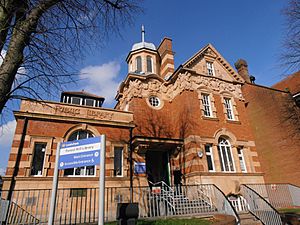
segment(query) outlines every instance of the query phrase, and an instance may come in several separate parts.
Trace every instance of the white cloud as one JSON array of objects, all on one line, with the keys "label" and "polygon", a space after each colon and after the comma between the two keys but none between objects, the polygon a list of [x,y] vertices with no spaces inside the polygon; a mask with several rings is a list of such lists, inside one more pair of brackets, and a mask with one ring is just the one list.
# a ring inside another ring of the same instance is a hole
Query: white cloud
[{"label": "white cloud", "polygon": [[1,50],[0,62],[0,66],[2,63],[4,58],[5,58],[7,51],[5,50]]},{"label": "white cloud", "polygon": [[119,84],[117,80],[116,80],[119,74],[120,70],[121,67],[119,63],[115,61],[113,61],[97,66],[90,66],[83,68],[80,72],[80,78],[85,80],[86,85],[84,85],[84,90],[92,93],[95,94],[105,97],[105,102],[109,104],[112,103],[116,94],[117,90]]},{"label": "white cloud", "polygon": [[0,176],[4,176],[6,171],[6,169],[4,168],[0,168]]},{"label": "white cloud", "polygon": [[[26,74],[26,70],[25,67],[22,66],[18,69],[17,74],[18,72],[17,77],[17,79],[20,79],[21,75]],[[7,51],[3,49],[2,48],[0,55],[0,65],[2,64],[5,57],[7,53]]]},{"label": "white cloud", "polygon": [[13,138],[13,137],[15,130],[16,126],[16,122],[17,121],[14,120],[10,121],[0,127],[0,145],[2,149],[4,145],[5,146],[9,146],[9,148],[12,142]]},{"label": "white cloud", "polygon": [[5,173],[7,163],[11,147],[13,138],[15,131],[16,125],[16,121],[14,120],[12,120],[1,126],[0,127],[0,152],[1,156],[0,161],[0,175],[4,175]]}]

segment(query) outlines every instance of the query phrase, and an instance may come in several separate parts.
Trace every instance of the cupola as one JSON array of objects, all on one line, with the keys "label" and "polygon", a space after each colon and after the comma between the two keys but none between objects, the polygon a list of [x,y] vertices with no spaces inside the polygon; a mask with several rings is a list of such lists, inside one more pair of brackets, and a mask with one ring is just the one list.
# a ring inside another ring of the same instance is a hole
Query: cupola
[{"label": "cupola", "polygon": [[152,43],[145,42],[145,31],[144,26],[142,26],[141,35],[142,39],[141,42],[136,43],[133,45],[131,50],[128,55],[126,60],[128,64],[128,72],[131,73],[142,75],[153,74],[158,74],[159,69],[159,58],[157,50],[154,44]]}]

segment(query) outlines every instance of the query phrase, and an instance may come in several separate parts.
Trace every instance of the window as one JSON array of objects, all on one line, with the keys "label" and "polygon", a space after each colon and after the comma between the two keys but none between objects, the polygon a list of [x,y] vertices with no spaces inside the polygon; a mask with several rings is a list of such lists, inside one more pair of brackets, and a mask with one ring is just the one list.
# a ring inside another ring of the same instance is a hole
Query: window
[{"label": "window", "polygon": [[213,158],[212,145],[208,144],[206,145],[205,146],[205,151],[207,160],[208,170],[210,172],[214,172],[215,170]]},{"label": "window", "polygon": [[160,101],[158,97],[154,96],[150,96],[149,98],[149,102],[151,106],[155,107],[159,107],[160,105]]},{"label": "window", "polygon": [[137,73],[141,73],[142,71],[142,63],[141,56],[138,56],[136,59],[136,71]]},{"label": "window", "polygon": [[81,105],[81,98],[77,97],[71,97],[71,104],[74,104]]},{"label": "window", "polygon": [[96,101],[92,99],[85,99],[85,105],[88,106],[96,106],[95,103]]},{"label": "window", "polygon": [[115,145],[114,150],[114,176],[123,176],[123,147],[116,147]]},{"label": "window", "polygon": [[300,93],[297,94],[293,96],[293,97],[295,101],[297,106],[300,107]]},{"label": "window", "polygon": [[207,94],[202,94],[202,100],[204,116],[211,117],[212,117],[211,106],[210,100],[210,96]]},{"label": "window", "polygon": [[229,120],[234,120],[234,116],[233,112],[232,103],[230,98],[224,98],[224,102],[227,116],[228,121]]},{"label": "window", "polygon": [[152,67],[152,60],[151,56],[147,56],[146,60],[147,58],[147,72],[153,72]]},{"label": "window", "polygon": [[70,193],[70,197],[86,197],[87,195],[87,189],[83,188],[71,188]]},{"label": "window", "polygon": [[[94,176],[95,174],[95,166],[83,166],[85,167],[81,167],[66,169],[64,171],[64,175],[67,176]],[[78,130],[71,134],[69,138],[68,137],[68,141],[71,141],[83,139],[90,138],[94,136],[91,132],[83,130]]]},{"label": "window", "polygon": [[223,138],[220,138],[219,141],[218,145],[218,149],[219,157],[221,165],[221,170],[227,172],[234,172],[235,170],[231,148],[230,142],[227,140]]},{"label": "window", "polygon": [[44,163],[44,159],[46,150],[46,143],[36,143],[34,144],[34,148],[33,159],[31,169],[31,175],[34,176],[42,176]]},{"label": "window", "polygon": [[213,63],[211,62],[206,62],[207,70],[208,75],[213,76],[214,76],[214,72]]},{"label": "window", "polygon": [[243,149],[242,147],[238,147],[237,149],[238,155],[240,166],[241,171],[243,172],[247,172],[245,162],[243,153]]}]

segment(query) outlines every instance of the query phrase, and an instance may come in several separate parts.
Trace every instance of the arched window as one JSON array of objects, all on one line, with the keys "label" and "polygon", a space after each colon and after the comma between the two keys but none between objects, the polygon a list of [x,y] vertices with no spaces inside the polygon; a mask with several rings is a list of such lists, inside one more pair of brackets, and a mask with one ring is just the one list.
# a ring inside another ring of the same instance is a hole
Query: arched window
[{"label": "arched window", "polygon": [[152,67],[152,57],[151,56],[147,56],[146,60],[147,58],[147,72],[153,72]]},{"label": "arched window", "polygon": [[[64,176],[94,176],[95,174],[95,166],[83,166],[85,167],[81,167],[66,169],[64,171]],[[68,141],[71,141],[83,139],[94,137],[94,136],[91,132],[84,130],[78,130],[74,132],[69,136]]]},{"label": "arched window", "polygon": [[235,168],[232,153],[231,146],[229,141],[223,138],[219,138],[218,148],[218,152],[221,166],[221,170],[227,172],[234,172],[235,170]]},{"label": "arched window", "polygon": [[141,56],[137,56],[139,57],[136,57],[136,71],[137,73],[141,73],[142,71],[142,63]]}]

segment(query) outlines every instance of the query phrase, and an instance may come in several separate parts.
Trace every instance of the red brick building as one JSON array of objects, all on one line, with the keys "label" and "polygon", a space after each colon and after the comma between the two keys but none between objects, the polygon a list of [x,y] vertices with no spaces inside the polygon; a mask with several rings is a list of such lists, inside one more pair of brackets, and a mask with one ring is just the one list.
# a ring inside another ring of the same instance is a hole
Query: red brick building
[{"label": "red brick building", "polygon": [[[165,37],[159,46],[144,41],[134,44],[126,59],[128,66],[128,74],[121,84],[116,97],[117,103],[114,109],[101,108],[104,98],[81,92],[66,92],[62,94],[61,102],[44,102],[23,100],[19,111],[15,112],[17,125],[4,182],[4,189],[11,187],[15,189],[51,188],[57,143],[106,134],[107,138],[106,169],[106,186],[129,186],[129,168],[128,157],[131,145],[134,161],[134,186],[149,185],[161,181],[169,185],[178,184],[215,184],[227,194],[239,192],[239,185],[243,183],[264,183],[263,170],[257,150],[256,135],[252,130],[248,109],[249,105],[243,92],[244,86],[250,87],[254,85],[244,83],[250,81],[243,67],[239,67],[238,74],[211,44],[206,45],[174,71],[174,56],[171,39]],[[99,166],[60,171],[59,187],[98,187]]]},{"label": "red brick building", "polygon": [[261,166],[264,173],[265,181],[269,183],[291,183],[300,186],[300,171],[299,167],[300,155],[300,82],[300,73],[298,72],[289,76],[280,82],[272,86],[272,88],[247,83],[243,85],[242,90],[245,98],[246,108],[252,128],[255,136],[256,148]]}]

